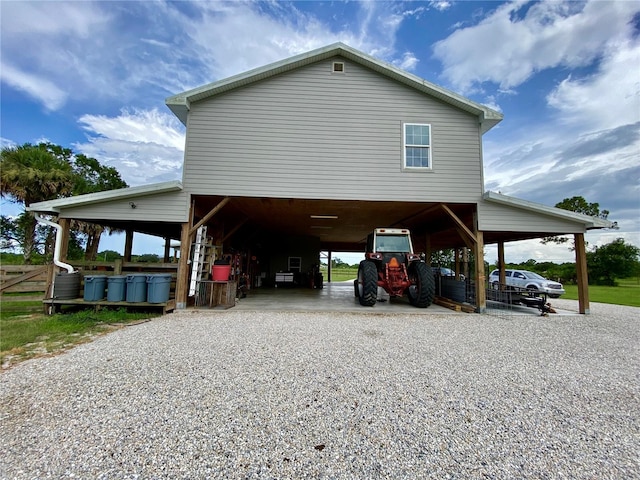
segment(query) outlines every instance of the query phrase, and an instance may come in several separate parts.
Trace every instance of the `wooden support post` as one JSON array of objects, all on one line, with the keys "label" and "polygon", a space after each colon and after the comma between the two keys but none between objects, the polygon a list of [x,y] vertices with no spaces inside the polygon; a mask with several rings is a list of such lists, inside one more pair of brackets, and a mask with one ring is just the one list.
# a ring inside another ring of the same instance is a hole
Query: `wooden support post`
[{"label": "wooden support post", "polygon": [[469,251],[468,247],[464,247],[463,250],[463,274],[465,279],[469,279]]},{"label": "wooden support post", "polygon": [[331,283],[331,279],[332,269],[331,267],[332,263],[332,252],[330,251],[328,251],[328,255],[327,259],[328,263],[327,278],[327,282]]},{"label": "wooden support post", "polygon": [[134,233],[133,230],[127,229],[126,232],[125,241],[124,256],[124,260],[127,262],[131,262],[132,252],[133,241],[133,237]]},{"label": "wooden support post", "polygon": [[425,263],[429,266],[431,266],[432,249],[431,244],[431,238],[430,234],[426,234],[425,241]]},{"label": "wooden support post", "polygon": [[506,283],[505,260],[504,242],[500,241],[498,244],[498,259],[499,279],[499,283],[503,289]]},{"label": "wooden support post", "polygon": [[588,288],[588,274],[586,256],[586,247],[583,233],[576,233],[574,236],[576,260],[576,268],[578,288],[579,313],[588,315],[590,312],[590,308]]},{"label": "wooden support post", "polygon": [[474,251],[475,261],[476,298],[476,313],[486,313],[486,277],[484,263],[484,247],[483,232],[477,231],[475,235],[477,241],[476,242]]},{"label": "wooden support post", "polygon": [[461,252],[459,248],[455,248],[454,251],[455,258],[454,261],[454,269],[455,275],[454,279],[459,280],[460,276],[460,254]]},{"label": "wooden support post", "polygon": [[60,259],[63,262],[67,262],[68,256],[68,251],[70,235],[70,219],[66,218],[59,218],[58,223],[62,228],[61,242]]},{"label": "wooden support post", "polygon": [[178,272],[176,280],[176,291],[175,295],[176,301],[176,309],[186,309],[187,305],[189,276],[189,261],[191,245],[190,222],[187,222],[182,225],[181,241],[180,254],[178,266]]},{"label": "wooden support post", "polygon": [[170,260],[170,248],[171,238],[169,237],[165,237],[164,240],[165,240],[164,249],[163,262],[167,264]]}]

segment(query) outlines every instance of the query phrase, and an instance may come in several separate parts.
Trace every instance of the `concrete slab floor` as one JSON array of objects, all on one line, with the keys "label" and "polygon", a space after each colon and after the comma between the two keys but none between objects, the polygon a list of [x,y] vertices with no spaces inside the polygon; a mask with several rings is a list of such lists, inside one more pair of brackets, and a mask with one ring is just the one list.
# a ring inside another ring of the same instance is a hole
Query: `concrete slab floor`
[{"label": "concrete slab floor", "polygon": [[386,301],[378,301],[374,307],[365,307],[360,305],[354,294],[353,281],[346,282],[324,283],[324,289],[293,288],[289,287],[252,289],[245,297],[238,300],[233,310],[256,311],[301,311],[379,313],[426,314],[461,314],[461,312],[455,312],[445,307],[433,304],[427,308],[417,308],[411,305],[406,297],[389,299],[385,293]]},{"label": "concrete slab floor", "polygon": [[[404,314],[422,315],[445,314],[462,315],[462,312],[457,312],[445,307],[433,304],[426,309],[413,307],[406,297],[396,298],[390,298],[383,291],[381,296],[386,301],[378,301],[374,307],[362,307],[354,296],[353,281],[343,282],[324,283],[324,289],[293,288],[289,287],[252,289],[245,298],[238,299],[233,310],[238,311],[287,311],[310,312],[338,312]],[[486,314],[500,317],[505,316],[539,316],[540,312],[535,308],[516,305],[507,305],[496,302],[488,301]],[[575,312],[555,308],[558,315],[579,315]],[[203,310],[207,307],[198,307]]]}]

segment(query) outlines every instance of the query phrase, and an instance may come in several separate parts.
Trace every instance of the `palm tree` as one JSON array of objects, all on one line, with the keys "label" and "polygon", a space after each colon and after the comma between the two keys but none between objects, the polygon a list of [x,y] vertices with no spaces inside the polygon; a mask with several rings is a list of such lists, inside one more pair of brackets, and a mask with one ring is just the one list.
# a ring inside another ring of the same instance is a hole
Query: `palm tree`
[{"label": "palm tree", "polygon": [[[23,146],[3,148],[0,153],[0,197],[6,197],[20,203],[27,207],[33,203],[67,196],[71,193],[73,186],[73,173],[71,165],[66,161],[55,156],[42,144],[35,146],[26,142]],[[25,233],[22,246],[25,263],[30,264],[35,245],[36,220],[32,212],[25,212]]]}]

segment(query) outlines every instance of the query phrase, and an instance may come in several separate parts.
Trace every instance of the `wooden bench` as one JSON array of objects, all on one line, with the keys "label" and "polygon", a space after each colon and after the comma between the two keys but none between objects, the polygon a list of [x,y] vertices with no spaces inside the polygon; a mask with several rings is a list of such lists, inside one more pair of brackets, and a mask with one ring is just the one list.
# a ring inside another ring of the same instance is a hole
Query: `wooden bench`
[{"label": "wooden bench", "polygon": [[64,305],[93,306],[96,311],[104,307],[148,308],[162,308],[162,315],[174,311],[176,307],[175,299],[171,299],[166,302],[159,303],[139,302],[113,301],[99,300],[101,301],[86,301],[82,298],[76,299],[63,299],[49,298],[42,301],[45,309],[45,313],[49,315],[60,311],[60,308]]}]

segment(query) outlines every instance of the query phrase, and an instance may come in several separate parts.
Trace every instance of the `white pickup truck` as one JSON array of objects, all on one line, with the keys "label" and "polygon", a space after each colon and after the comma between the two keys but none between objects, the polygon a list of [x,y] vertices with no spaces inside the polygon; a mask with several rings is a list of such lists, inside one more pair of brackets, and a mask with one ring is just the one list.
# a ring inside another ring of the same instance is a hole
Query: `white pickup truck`
[{"label": "white pickup truck", "polygon": [[[507,286],[520,288],[545,293],[552,298],[558,298],[565,293],[562,283],[551,281],[534,272],[523,270],[505,269],[505,281]],[[489,279],[490,284],[496,288],[499,286],[499,270],[496,269],[491,272]]]}]

